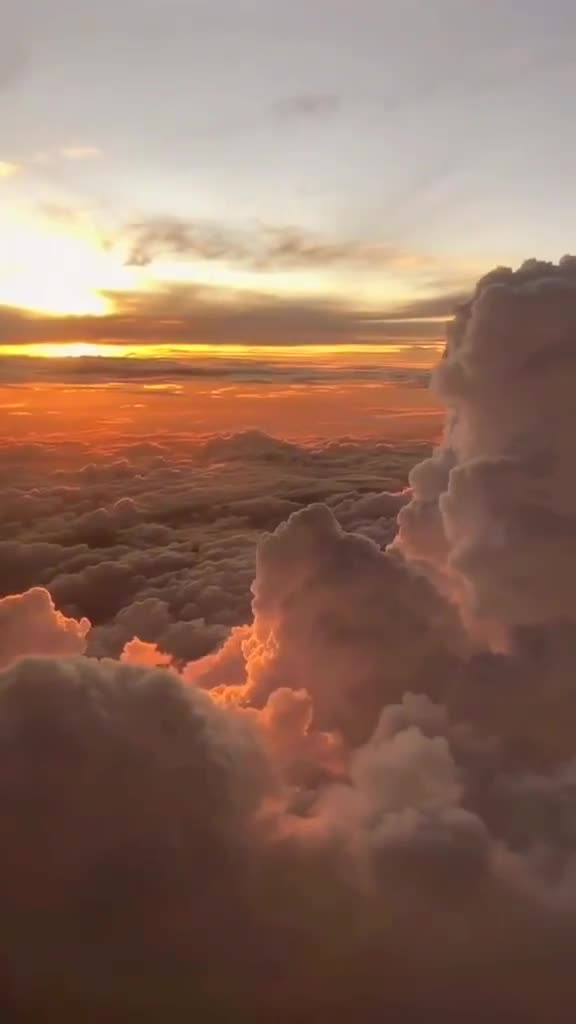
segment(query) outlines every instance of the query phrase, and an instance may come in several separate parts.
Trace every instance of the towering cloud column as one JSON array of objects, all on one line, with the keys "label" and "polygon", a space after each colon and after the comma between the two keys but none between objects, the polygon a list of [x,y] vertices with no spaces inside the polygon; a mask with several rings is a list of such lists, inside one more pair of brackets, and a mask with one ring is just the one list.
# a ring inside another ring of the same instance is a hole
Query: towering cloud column
[{"label": "towering cloud column", "polygon": [[518,626],[540,626],[576,617],[576,257],[564,257],[558,265],[529,259],[516,271],[498,268],[480,281],[470,302],[459,309],[449,331],[443,359],[433,375],[432,387],[449,410],[443,441],[431,458],[414,468],[411,477],[413,500],[399,512],[399,533],[392,547],[435,582],[436,587],[456,603],[468,628],[495,648],[509,649]]}]

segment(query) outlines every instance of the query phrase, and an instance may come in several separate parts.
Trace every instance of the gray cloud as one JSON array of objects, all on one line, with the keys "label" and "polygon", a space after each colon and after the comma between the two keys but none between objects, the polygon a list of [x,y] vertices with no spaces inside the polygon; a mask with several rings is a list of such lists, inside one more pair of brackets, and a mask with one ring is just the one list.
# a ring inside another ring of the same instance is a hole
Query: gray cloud
[{"label": "gray cloud", "polygon": [[422,339],[412,345],[406,359],[408,365],[384,366],[378,351],[369,359],[341,366],[311,362],[303,344],[301,359],[293,353],[289,364],[273,359],[228,355],[225,362],[217,355],[199,355],[195,352],[175,354],[170,358],[138,356],[122,359],[106,355],[40,360],[19,356],[3,356],[0,364],[5,384],[22,385],[31,380],[50,382],[66,382],[97,386],[124,384],[140,388],[150,384],[174,385],[173,395],[178,395],[177,388],[187,381],[201,380],[243,384],[257,383],[285,385],[300,384],[312,387],[316,385],[371,382],[417,388],[427,387],[431,375],[428,369],[410,366],[407,359],[417,353],[424,362],[430,359],[429,349]]},{"label": "gray cloud", "polygon": [[[327,299],[282,299],[256,294],[232,293],[221,290],[179,285],[145,293],[110,293],[116,312],[106,316],[91,317],[75,316],[58,317],[27,313],[10,307],[0,307],[0,343],[11,344],[42,342],[95,341],[146,343],[183,343],[297,345],[392,341],[416,341],[420,338],[441,340],[444,326],[439,322],[387,323],[388,319],[397,315],[393,307],[367,314],[365,309]],[[444,310],[447,318],[452,314],[454,294],[452,290],[433,307]],[[398,315],[404,319],[411,317],[411,308],[404,306]],[[414,305],[414,316],[421,318],[421,307]]]},{"label": "gray cloud", "polygon": [[[574,644],[567,662],[555,658],[552,674],[530,660],[466,657],[449,640],[460,636],[447,604],[370,542],[339,530],[327,509],[317,506],[294,515],[261,549],[254,590],[254,620],[182,682],[171,672],[84,658],[19,660],[0,676],[0,809],[20,808],[0,852],[4,921],[10,928],[5,950],[16,1006],[75,1012],[96,1007],[101,1016],[145,1012],[153,1019],[205,1011],[264,1021],[279,1001],[287,1021],[354,1006],[363,1015],[385,1013],[407,1021],[435,1006],[456,1020],[473,1004],[478,1019],[541,1019],[551,999],[573,995],[573,893],[572,762],[563,760],[563,738],[545,728],[548,764],[544,770],[536,741],[544,696],[574,665]],[[511,684],[513,671],[521,674],[531,696],[531,745],[519,749],[515,718],[508,719],[498,690]],[[490,720],[461,721],[463,669],[470,702],[478,688],[480,667],[491,682],[480,689]],[[349,696],[345,737],[326,729]],[[561,710],[564,717],[575,704],[564,685]],[[198,691],[211,671],[212,698]],[[356,737],[351,725],[371,709]],[[420,985],[407,984],[416,964]],[[314,697],[300,688],[306,679]]]},{"label": "gray cloud", "polygon": [[223,260],[261,270],[276,270],[309,267],[330,267],[334,264],[400,266],[409,256],[400,246],[377,241],[333,240],[317,236],[298,227],[288,226],[257,225],[235,229],[227,225],[206,221],[191,222],[172,217],[157,217],[127,226],[121,234],[122,245],[127,247],[126,264],[144,267],[156,258],[174,255],[203,260]]},{"label": "gray cloud", "polygon": [[[186,997],[194,1005],[216,990],[215,944],[220,928],[239,935],[238,885],[246,880],[245,861],[248,820],[266,786],[266,765],[248,721],[233,722],[200,692],[182,689],[175,676],[111,662],[38,660],[20,661],[0,679],[0,716],[2,720],[0,804],[5,815],[10,804],[22,808],[1,857],[4,874],[2,884],[4,965],[21,1005],[72,1012],[77,998],[81,1009],[154,1013],[178,1006],[185,977],[182,967],[169,968],[170,950],[177,950],[182,915],[205,920],[189,953],[199,967]],[[161,968],[150,987],[143,976],[136,985],[137,964],[151,968],[154,962]],[[115,981],[112,963],[123,964]],[[197,883],[190,889],[192,862]],[[204,930],[210,915],[212,938]],[[10,1000],[4,987],[2,1002]]]},{"label": "gray cloud", "polygon": [[450,328],[445,356],[433,376],[433,388],[450,409],[444,442],[430,460],[414,469],[411,479],[415,500],[400,513],[399,549],[423,568],[461,605],[463,615],[494,634],[495,645],[507,643],[508,631],[516,626],[543,625],[556,618],[574,620],[574,584],[571,570],[576,522],[576,498],[567,469],[574,458],[572,393],[575,379],[574,339],[576,332],[576,258],[566,257],[557,265],[529,259],[517,272],[500,267],[479,281],[473,300],[463,305]]}]

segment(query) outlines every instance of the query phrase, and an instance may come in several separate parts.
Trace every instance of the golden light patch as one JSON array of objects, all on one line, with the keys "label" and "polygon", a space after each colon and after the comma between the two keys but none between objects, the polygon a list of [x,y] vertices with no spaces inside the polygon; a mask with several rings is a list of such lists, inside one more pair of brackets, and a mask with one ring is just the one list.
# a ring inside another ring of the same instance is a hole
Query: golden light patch
[{"label": "golden light patch", "polygon": [[15,217],[3,223],[0,235],[0,304],[41,314],[63,316],[84,315],[103,316],[113,311],[113,304],[106,293],[122,288],[133,287],[132,276],[107,249],[95,231],[88,225],[80,224],[69,230],[59,229],[52,225],[25,218]]},{"label": "golden light patch", "polygon": [[14,355],[31,357],[35,358],[52,359],[93,357],[99,357],[104,356],[108,357],[125,358],[131,354],[127,346],[117,345],[119,346],[87,342],[72,342],[52,343],[36,343],[17,345],[0,345],[0,355]]}]

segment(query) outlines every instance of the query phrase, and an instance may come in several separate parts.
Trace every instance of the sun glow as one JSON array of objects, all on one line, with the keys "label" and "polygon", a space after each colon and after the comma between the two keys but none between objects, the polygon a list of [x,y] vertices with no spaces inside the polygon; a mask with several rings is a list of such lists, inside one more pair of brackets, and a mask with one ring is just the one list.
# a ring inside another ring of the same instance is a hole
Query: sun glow
[{"label": "sun glow", "polygon": [[113,303],[107,293],[133,286],[132,275],[106,247],[93,229],[85,225],[75,226],[69,229],[60,229],[48,223],[38,223],[23,219],[15,219],[3,225],[0,241],[0,304],[40,314],[103,316],[113,311]]},{"label": "sun glow", "polygon": [[400,364],[414,368],[428,368],[437,361],[443,346],[440,342],[418,342],[411,346],[390,343],[370,344],[363,343],[351,344],[269,345],[178,343],[151,344],[80,341],[0,344],[0,357],[22,357],[46,359],[90,358],[160,360],[169,364],[173,361],[180,363],[207,360],[215,366],[220,362],[266,362],[272,365],[302,363],[342,366],[349,364],[356,366],[377,361],[379,366]]},{"label": "sun glow", "polygon": [[49,343],[36,343],[17,345],[0,345],[0,356],[13,355],[51,359],[96,357],[125,358],[134,354],[131,346],[85,342],[69,342]]}]

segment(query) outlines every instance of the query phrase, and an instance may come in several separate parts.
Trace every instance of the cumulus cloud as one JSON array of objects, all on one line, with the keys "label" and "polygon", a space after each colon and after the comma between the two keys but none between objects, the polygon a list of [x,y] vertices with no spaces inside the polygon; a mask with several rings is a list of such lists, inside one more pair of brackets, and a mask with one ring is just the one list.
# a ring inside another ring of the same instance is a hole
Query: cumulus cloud
[{"label": "cumulus cloud", "polygon": [[[435,658],[442,659],[450,632],[450,617],[425,581],[412,580],[368,538],[342,530],[327,506],[315,505],[297,513],[259,546],[253,604],[254,622],[248,637],[241,644],[246,663],[247,697],[252,703],[261,704],[279,687],[306,687],[313,699],[316,724],[356,739],[369,733],[383,704],[398,698],[425,671],[429,674]],[[226,681],[228,651],[225,647],[215,658],[208,659],[210,685],[216,680],[214,660],[223,659],[222,683]],[[237,644],[234,633],[229,644]],[[442,629],[447,634],[442,645]],[[199,662],[194,673],[202,671]]]},{"label": "cumulus cloud", "polygon": [[413,500],[399,515],[398,549],[425,571],[460,604],[464,617],[494,632],[494,642],[507,643],[515,626],[544,625],[556,619],[574,620],[576,593],[572,568],[576,530],[576,499],[569,469],[574,457],[574,410],[576,311],[576,259],[567,257],[557,265],[529,260],[516,272],[500,268],[479,281],[473,300],[461,308],[449,330],[445,356],[433,375],[432,387],[450,409],[444,439],[430,460],[414,468],[411,477]]},{"label": "cumulus cloud", "polygon": [[102,451],[90,442],[63,444],[62,440],[0,445],[0,522],[2,526],[0,595],[23,591],[39,583],[48,588],[60,609],[73,618],[87,617],[94,625],[88,637],[88,653],[117,656],[132,636],[153,644],[182,663],[203,656],[223,641],[229,627],[250,621],[250,586],[255,572],[255,549],[260,536],[312,501],[325,501],[348,529],[358,528],[384,543],[393,537],[396,502],[406,500],[392,493],[404,487],[409,469],[427,448],[412,444],[397,449],[377,441],[294,444],[251,429],[229,435],[165,437],[159,442],[118,439]]},{"label": "cumulus cloud", "polygon": [[[450,408],[441,448],[412,470],[409,489],[349,486],[359,446],[341,441],[330,454],[253,436],[208,439],[193,468],[227,473],[228,502],[248,501],[245,476],[284,482],[275,498],[293,501],[290,476],[311,486],[323,458],[349,467],[324,502],[299,490],[301,506],[258,541],[250,616],[186,663],[165,642],[175,627],[197,638],[241,570],[236,539],[205,537],[200,568],[188,540],[186,551],[162,543],[148,552],[127,550],[121,533],[114,558],[93,562],[87,542],[74,545],[75,571],[65,573],[55,605],[79,599],[90,572],[94,612],[104,615],[107,597],[110,614],[95,629],[114,629],[118,660],[92,655],[62,658],[62,634],[83,643],[84,624],[63,618],[43,590],[1,603],[31,633],[44,621],[50,657],[19,657],[40,647],[11,642],[21,627],[0,634],[5,667],[0,674],[0,815],[8,827],[0,850],[3,967],[14,1007],[73,1018],[568,1021],[576,997],[576,636],[571,588],[573,262],[498,271],[481,282],[471,303],[458,314],[434,382]],[[165,484],[172,522],[191,512],[190,496],[154,444],[133,451]],[[145,475],[85,473],[86,486],[99,496],[102,480],[118,500],[127,480],[143,476],[130,495],[141,515],[150,482]],[[386,550],[366,533],[371,524],[400,519],[397,539]],[[37,452],[29,450],[18,489],[33,471]],[[135,583],[140,575],[159,583],[144,594]],[[382,445],[370,458],[390,461],[394,455]],[[188,610],[178,617],[172,600],[177,592]],[[214,566],[230,544],[225,572]]]},{"label": "cumulus cloud", "polygon": [[[171,986],[184,981],[183,965],[177,963],[184,931],[199,969],[191,985],[201,1002],[203,985],[214,992],[220,970],[215,956],[220,928],[238,935],[240,883],[244,877],[250,817],[266,787],[265,763],[248,721],[226,715],[201,693],[184,689],[173,675],[110,662],[39,660],[21,660],[1,677],[0,802],[5,817],[9,806],[18,807],[2,850],[3,970],[26,1003],[72,1011],[77,998],[80,1008],[116,1012],[178,1007],[178,992]],[[163,964],[151,992],[145,973],[154,963]]]},{"label": "cumulus cloud", "polygon": [[153,668],[170,666],[172,659],[169,655],[165,654],[158,649],[156,645],[139,639],[136,637],[126,643],[123,649],[120,657],[120,661],[128,664],[141,665]]},{"label": "cumulus cloud", "polygon": [[36,587],[18,595],[8,596],[0,599],[0,668],[5,666],[25,655],[50,655],[61,656],[83,654],[86,644],[86,636],[90,628],[90,622],[85,617],[78,621],[67,617],[57,610],[49,592],[42,588]]}]

